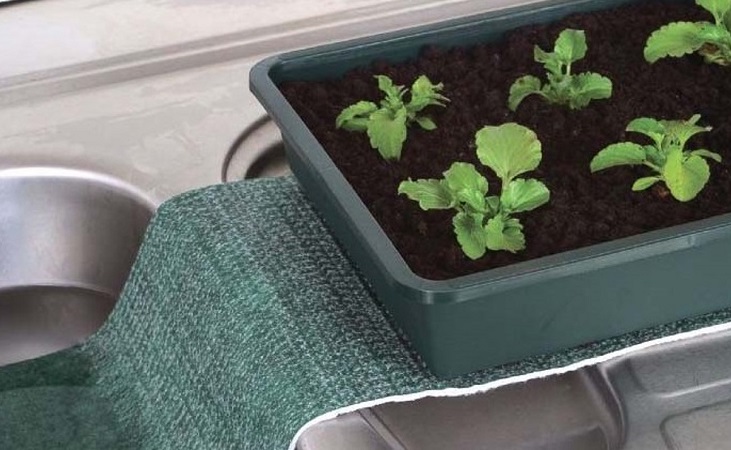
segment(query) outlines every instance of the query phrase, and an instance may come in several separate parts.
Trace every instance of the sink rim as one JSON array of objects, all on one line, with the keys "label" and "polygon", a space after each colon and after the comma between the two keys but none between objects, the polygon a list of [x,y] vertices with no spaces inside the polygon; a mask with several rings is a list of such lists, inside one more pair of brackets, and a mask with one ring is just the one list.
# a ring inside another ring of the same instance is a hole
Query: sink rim
[{"label": "sink rim", "polygon": [[155,202],[150,195],[133,185],[116,177],[104,173],[88,170],[64,167],[60,166],[26,166],[22,167],[0,168],[0,180],[7,179],[28,179],[47,178],[80,180],[110,187],[139,201],[153,213],[158,209],[159,203]]}]

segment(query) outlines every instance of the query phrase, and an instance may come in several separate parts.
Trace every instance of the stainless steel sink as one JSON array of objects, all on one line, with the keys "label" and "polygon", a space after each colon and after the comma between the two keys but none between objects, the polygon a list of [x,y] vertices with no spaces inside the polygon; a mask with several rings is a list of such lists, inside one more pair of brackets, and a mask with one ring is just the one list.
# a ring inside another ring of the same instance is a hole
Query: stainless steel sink
[{"label": "stainless steel sink", "polygon": [[77,344],[94,332],[103,324],[113,307],[131,268],[144,233],[155,207],[145,196],[130,186],[116,179],[92,172],[53,168],[0,169],[0,366],[48,354]]},{"label": "stainless steel sink", "polygon": [[385,404],[348,414],[312,427],[303,434],[298,443],[298,450],[333,450],[346,448],[352,450],[397,450],[488,449],[543,450],[617,450],[621,447],[623,430],[620,406],[602,375],[594,367],[579,371],[507,386],[480,394],[461,397],[425,398],[411,402]]},{"label": "stainless steel sink", "polygon": [[385,450],[490,449],[513,450],[714,450],[731,448],[731,431],[727,425],[731,416],[731,331],[728,330],[640,350],[576,371],[504,386],[483,393],[457,398],[427,398],[411,402],[385,404],[353,412],[317,424],[305,430],[297,442],[297,450]]}]

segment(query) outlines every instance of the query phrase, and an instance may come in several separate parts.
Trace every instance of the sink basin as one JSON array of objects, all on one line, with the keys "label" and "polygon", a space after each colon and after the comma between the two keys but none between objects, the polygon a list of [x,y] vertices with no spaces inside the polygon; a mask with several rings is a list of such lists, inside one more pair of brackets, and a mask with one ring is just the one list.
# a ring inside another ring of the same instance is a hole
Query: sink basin
[{"label": "sink basin", "polygon": [[588,368],[578,371],[506,386],[476,395],[447,398],[424,398],[411,402],[385,404],[349,413],[313,426],[305,431],[297,443],[297,450],[333,450],[346,448],[352,450],[414,450],[471,449],[532,450],[618,450],[622,448],[623,422],[618,403],[605,379],[596,369]]},{"label": "sink basin", "polygon": [[48,354],[80,343],[102,325],[112,310],[133,263],[148,223],[156,206],[134,188],[114,178],[91,172],[54,168],[23,168],[0,171],[0,366]]}]

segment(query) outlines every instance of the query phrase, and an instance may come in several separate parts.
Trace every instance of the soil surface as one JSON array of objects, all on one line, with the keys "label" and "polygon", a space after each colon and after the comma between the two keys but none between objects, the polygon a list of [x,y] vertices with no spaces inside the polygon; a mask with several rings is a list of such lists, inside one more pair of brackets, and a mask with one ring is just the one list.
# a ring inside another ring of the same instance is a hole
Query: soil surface
[{"label": "soil surface", "polygon": [[[375,62],[371,67],[351,71],[341,79],[321,82],[287,82],[280,88],[351,184],[415,273],[429,279],[446,279],[700,219],[731,212],[731,68],[704,64],[701,57],[667,58],[651,65],[643,59],[644,43],[652,31],[671,21],[713,20],[707,12],[692,4],[651,3],[588,14],[575,14],[551,25],[529,26],[509,32],[501,42],[465,48],[425,48],[418,59],[404,63]],[[518,216],[526,228],[527,249],[517,254],[491,251],[475,262],[466,257],[457,244],[452,228],[450,211],[422,211],[416,203],[396,194],[398,183],[408,178],[438,178],[455,161],[471,162],[490,180],[490,193],[499,193],[500,185],[493,173],[476,159],[474,133],[486,125],[496,125],[514,121],[535,130],[543,145],[543,160],[538,170],[522,176],[540,179],[551,189],[551,203]],[[637,193],[630,190],[636,178],[651,175],[645,167],[622,167],[591,174],[588,163],[596,153],[608,144],[628,140],[643,143],[643,136],[623,131],[632,119],[643,116],[661,119],[686,119],[696,113],[703,115],[700,124],[713,126],[713,131],[693,137],[687,148],[707,148],[723,155],[723,164],[710,161],[712,179],[696,199],[683,204],[655,189]],[[425,110],[439,126],[431,133],[412,125],[399,162],[385,162],[369,144],[366,134],[334,129],[335,118],[343,108],[363,98],[376,102],[381,98],[373,74],[386,74],[399,84],[409,86],[420,73],[445,85],[444,94],[452,100],[446,108],[432,107]],[[532,60],[534,44],[550,51],[559,32],[565,28],[584,29],[589,50],[585,59],[574,64],[574,73],[593,70],[613,80],[613,96],[608,100],[594,100],[587,108],[577,111],[548,104],[535,95],[525,99],[514,114],[507,107],[507,96],[512,82],[526,73],[545,78],[542,66]]]}]

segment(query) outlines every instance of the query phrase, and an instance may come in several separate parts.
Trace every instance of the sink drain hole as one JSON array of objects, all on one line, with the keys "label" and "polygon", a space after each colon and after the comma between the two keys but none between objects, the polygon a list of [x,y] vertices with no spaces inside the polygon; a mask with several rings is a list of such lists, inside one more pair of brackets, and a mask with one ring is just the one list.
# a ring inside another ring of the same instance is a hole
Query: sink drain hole
[{"label": "sink drain hole", "polygon": [[284,176],[290,173],[281,137],[278,129],[269,116],[262,116],[246,127],[233,143],[224,158],[221,173],[222,182],[234,181],[244,179]]}]

